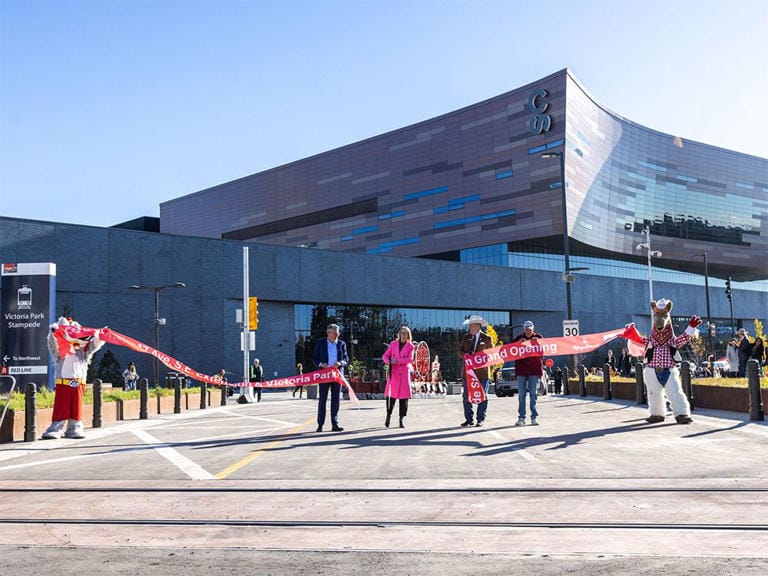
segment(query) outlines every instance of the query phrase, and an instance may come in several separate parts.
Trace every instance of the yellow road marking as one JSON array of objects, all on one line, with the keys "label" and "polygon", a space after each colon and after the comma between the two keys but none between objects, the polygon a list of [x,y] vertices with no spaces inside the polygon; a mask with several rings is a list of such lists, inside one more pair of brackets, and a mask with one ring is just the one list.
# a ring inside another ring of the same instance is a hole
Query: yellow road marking
[{"label": "yellow road marking", "polygon": [[231,465],[215,475],[217,479],[224,479],[228,476],[250,463],[267,451],[273,448],[285,440],[289,436],[298,432],[308,424],[316,421],[316,416],[300,424],[287,432],[280,438],[264,446],[253,452],[239,461]]}]

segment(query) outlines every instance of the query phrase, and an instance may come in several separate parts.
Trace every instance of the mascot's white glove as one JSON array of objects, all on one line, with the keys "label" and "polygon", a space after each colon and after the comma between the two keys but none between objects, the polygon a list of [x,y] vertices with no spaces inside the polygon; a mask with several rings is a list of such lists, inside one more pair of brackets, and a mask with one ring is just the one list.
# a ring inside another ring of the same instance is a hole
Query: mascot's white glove
[{"label": "mascot's white glove", "polygon": [[698,316],[695,315],[690,318],[688,327],[686,328],[685,333],[690,336],[693,336],[699,333],[697,329],[702,323],[702,319]]}]

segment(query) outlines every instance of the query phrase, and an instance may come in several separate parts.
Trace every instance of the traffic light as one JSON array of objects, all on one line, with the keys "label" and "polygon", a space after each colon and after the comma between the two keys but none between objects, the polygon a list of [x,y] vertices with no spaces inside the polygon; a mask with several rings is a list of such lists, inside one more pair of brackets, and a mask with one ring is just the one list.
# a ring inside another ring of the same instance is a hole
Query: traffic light
[{"label": "traffic light", "polygon": [[254,330],[258,329],[258,301],[257,297],[249,297],[248,302],[249,325],[249,329]]},{"label": "traffic light", "polygon": [[725,293],[727,298],[729,302],[732,301],[731,281],[731,277],[729,276],[727,280],[725,282]]}]

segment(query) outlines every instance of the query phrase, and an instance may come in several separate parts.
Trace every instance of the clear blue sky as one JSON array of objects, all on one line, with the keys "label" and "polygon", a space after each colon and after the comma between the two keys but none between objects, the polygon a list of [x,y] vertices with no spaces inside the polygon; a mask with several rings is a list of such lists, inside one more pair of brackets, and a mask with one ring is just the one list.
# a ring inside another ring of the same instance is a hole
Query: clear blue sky
[{"label": "clear blue sky", "polygon": [[768,3],[764,0],[622,0],[524,1],[520,0],[236,1],[72,1],[0,0],[0,215],[105,226],[144,215],[158,216],[160,202],[423,120],[498,95],[568,66],[599,102],[620,115],[659,131],[768,158]]}]

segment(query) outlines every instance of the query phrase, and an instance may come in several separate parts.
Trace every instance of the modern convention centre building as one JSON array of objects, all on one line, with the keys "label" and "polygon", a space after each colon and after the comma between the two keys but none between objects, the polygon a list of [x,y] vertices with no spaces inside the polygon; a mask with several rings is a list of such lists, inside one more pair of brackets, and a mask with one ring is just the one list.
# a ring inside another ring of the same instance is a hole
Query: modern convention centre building
[{"label": "modern convention centre building", "polygon": [[[120,235],[121,268],[130,272],[115,285],[111,301],[137,306],[136,329],[152,334],[152,301],[122,286],[185,281],[187,289],[165,291],[162,299],[178,303],[183,327],[173,341],[175,355],[195,354],[206,371],[239,366],[237,345],[222,350],[217,339],[238,341],[239,333],[233,320],[221,329],[212,321],[242,306],[240,252],[249,244],[251,293],[259,297],[261,323],[256,345],[268,375],[278,366],[281,374],[291,373],[329,320],[342,324],[353,355],[372,368],[401,322],[413,326],[415,339],[426,340],[439,355],[449,375],[459,367],[453,348],[467,314],[481,313],[495,325],[503,338],[518,332],[523,321],[532,318],[544,336],[562,335],[564,319],[578,319],[582,333],[613,329],[632,321],[648,325],[650,272],[654,296],[674,299],[678,325],[695,312],[715,324],[715,352],[736,325],[752,329],[752,319],[768,320],[768,160],[643,127],[603,107],[566,69],[494,98],[412,125],[162,203],[158,233],[108,229]],[[13,260],[22,262],[25,245],[21,237]],[[727,301],[723,288],[730,277],[734,300]],[[196,300],[206,311],[198,313],[184,299]]]}]

